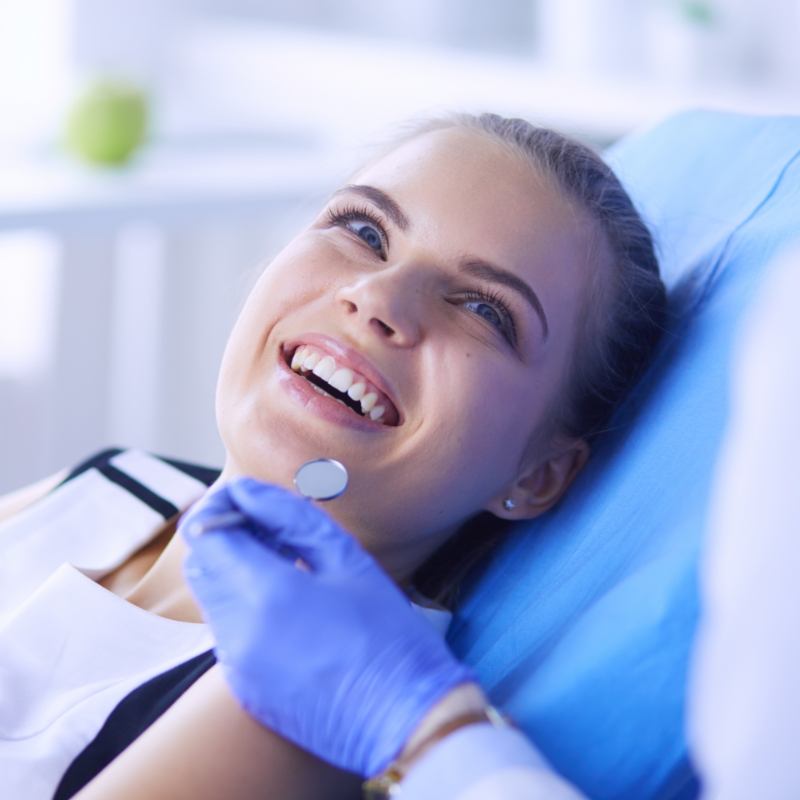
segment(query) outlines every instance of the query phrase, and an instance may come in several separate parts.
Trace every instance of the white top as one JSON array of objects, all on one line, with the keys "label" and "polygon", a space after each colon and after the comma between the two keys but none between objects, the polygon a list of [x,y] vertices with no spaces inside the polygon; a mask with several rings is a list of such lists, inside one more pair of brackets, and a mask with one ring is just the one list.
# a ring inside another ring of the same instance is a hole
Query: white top
[{"label": "white top", "polygon": [[701,576],[703,612],[690,685],[689,742],[708,800],[790,800],[800,797],[800,624],[800,493],[798,489],[798,453],[800,449],[800,417],[797,412],[800,381],[798,294],[800,290],[800,245],[778,258],[752,307],[735,351],[729,423],[716,474]]},{"label": "white top", "polygon": [[[50,800],[69,765],[95,737],[117,704],[146,681],[213,647],[213,639],[207,625],[174,621],[151,613],[126,601],[94,582],[121,564],[157,534],[169,517],[187,508],[204,494],[207,485],[154,456],[128,449],[110,458],[103,458],[0,526],[0,799]],[[443,635],[452,616],[445,610],[415,605]]]},{"label": "white top", "polygon": [[94,582],[119,565],[157,533],[166,518],[127,487],[131,485],[145,497],[149,488],[165,503],[183,509],[204,493],[206,485],[156,458],[137,451],[125,451],[109,460],[107,469],[90,468],[0,526],[0,798],[50,799],[69,764],[94,738],[113,709],[129,692],[153,677],[212,647],[213,641],[206,625],[169,620],[136,607]]}]

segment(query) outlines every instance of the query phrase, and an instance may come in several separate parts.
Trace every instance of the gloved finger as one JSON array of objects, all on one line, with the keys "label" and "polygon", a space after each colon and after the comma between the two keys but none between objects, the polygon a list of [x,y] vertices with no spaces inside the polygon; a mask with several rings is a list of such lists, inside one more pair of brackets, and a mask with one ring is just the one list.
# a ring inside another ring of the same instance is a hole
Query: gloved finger
[{"label": "gloved finger", "polygon": [[294,565],[292,561],[264,546],[247,531],[240,529],[226,529],[219,531],[211,531],[204,535],[191,540],[191,550],[184,564],[184,572],[187,582],[201,605],[226,602],[227,597],[236,598],[238,602],[258,602],[267,592],[299,582],[299,578],[305,577]]},{"label": "gloved finger", "polygon": [[229,484],[230,496],[236,506],[248,516],[268,528],[283,546],[294,552],[316,572],[328,570],[337,571],[360,571],[371,559],[352,535],[342,530],[330,516],[307,500],[284,489],[249,478],[241,478]]},{"label": "gloved finger", "polygon": [[[179,521],[178,530],[182,537],[190,544],[192,540],[212,530],[232,527],[243,528],[247,530],[264,544],[271,547],[278,547],[277,538],[274,530],[264,525],[262,521],[252,519],[232,498],[229,490],[230,484],[226,484],[212,494],[205,497],[193,506]],[[272,487],[279,492],[286,491],[277,487]]]},{"label": "gloved finger", "polygon": [[190,508],[180,519],[178,525],[178,530],[187,541],[194,537],[199,526],[203,526],[214,518],[230,514],[239,510],[228,493],[228,485],[224,485],[212,493],[207,494]]},{"label": "gloved finger", "polygon": [[288,618],[300,598],[308,595],[303,582],[307,577],[270,550],[261,546],[246,532],[226,530],[209,534],[198,541],[199,549],[220,570],[214,573],[204,569],[196,551],[191,552],[185,563],[187,580],[214,638],[217,658],[228,674],[247,667],[253,653],[265,639],[264,630],[274,631],[276,622]]}]

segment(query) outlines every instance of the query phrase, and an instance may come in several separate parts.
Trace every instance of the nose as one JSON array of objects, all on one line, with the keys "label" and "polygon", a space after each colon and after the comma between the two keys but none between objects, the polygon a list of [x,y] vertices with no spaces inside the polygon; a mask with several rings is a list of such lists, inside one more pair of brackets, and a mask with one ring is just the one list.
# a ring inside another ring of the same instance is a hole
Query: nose
[{"label": "nose", "polygon": [[424,292],[421,276],[415,275],[413,270],[403,269],[398,264],[368,275],[360,275],[355,281],[337,289],[336,301],[354,326],[364,326],[388,343],[400,347],[410,347],[418,343],[422,335],[422,305]]}]

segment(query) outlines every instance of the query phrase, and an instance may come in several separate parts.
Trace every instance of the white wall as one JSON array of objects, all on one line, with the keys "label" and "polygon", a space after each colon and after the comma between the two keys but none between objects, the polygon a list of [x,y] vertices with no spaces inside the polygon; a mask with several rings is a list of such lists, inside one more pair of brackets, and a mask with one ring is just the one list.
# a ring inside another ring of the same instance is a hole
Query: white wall
[{"label": "white wall", "polygon": [[77,461],[97,449],[114,444],[135,446],[212,465],[221,463],[222,449],[216,433],[213,406],[217,371],[228,332],[248,289],[265,263],[307,220],[339,178],[339,164],[285,149],[268,154],[225,157],[218,152],[143,161],[122,176],[78,176],[64,187],[63,172],[51,168],[38,193],[29,190],[26,202],[14,206],[24,192],[14,190],[14,183],[24,183],[26,168],[19,168],[11,184],[0,187],[0,491],[14,488]]}]

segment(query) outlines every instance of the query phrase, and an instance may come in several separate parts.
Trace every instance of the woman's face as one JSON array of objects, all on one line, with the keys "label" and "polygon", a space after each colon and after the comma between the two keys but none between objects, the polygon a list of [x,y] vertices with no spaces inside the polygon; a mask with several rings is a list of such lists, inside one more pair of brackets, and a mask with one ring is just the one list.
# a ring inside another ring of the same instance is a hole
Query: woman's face
[{"label": "woman's face", "polygon": [[[478,133],[452,129],[418,136],[367,167],[333,197],[312,224],[289,243],[263,273],[251,293],[229,338],[218,385],[217,417],[228,455],[225,477],[247,474],[290,487],[295,468],[310,458],[334,457],[348,466],[349,490],[325,509],[361,540],[397,579],[407,576],[465,520],[484,508],[506,517],[532,517],[554,503],[584,459],[582,443],[528,445],[546,425],[573,351],[588,275],[589,224],[518,156]],[[366,417],[345,403],[360,409],[370,394],[378,396]],[[338,400],[319,389],[339,385]],[[513,512],[502,509],[506,496],[517,502]]]}]

